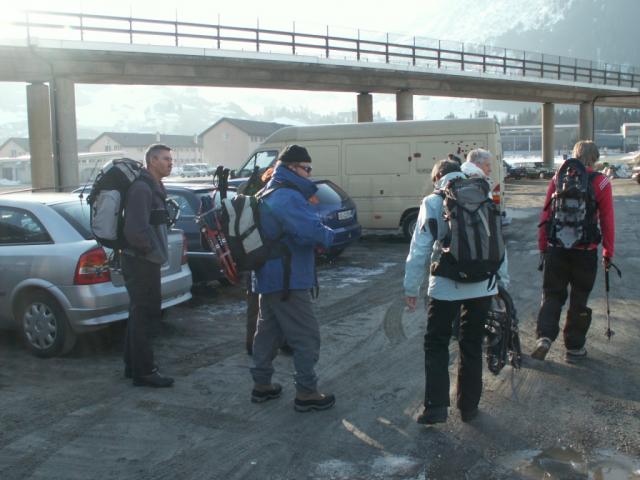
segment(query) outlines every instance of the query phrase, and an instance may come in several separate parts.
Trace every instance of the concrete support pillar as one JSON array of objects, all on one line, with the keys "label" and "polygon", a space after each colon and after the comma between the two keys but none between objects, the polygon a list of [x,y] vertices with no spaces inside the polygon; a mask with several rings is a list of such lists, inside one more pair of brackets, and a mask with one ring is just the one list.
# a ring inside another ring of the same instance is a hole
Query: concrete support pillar
[{"label": "concrete support pillar", "polygon": [[68,191],[78,186],[79,182],[79,176],[77,142],[77,132],[75,106],[75,85],[71,80],[64,78],[56,78],[52,83],[53,137],[54,157],[59,169],[60,189]]},{"label": "concrete support pillar", "polygon": [[29,137],[31,166],[31,176],[32,188],[38,190],[58,188],[58,172],[53,157],[49,86],[42,83],[34,83],[26,86]]},{"label": "concrete support pillar", "polygon": [[554,103],[544,103],[542,106],[542,159],[545,167],[554,168]]},{"label": "concrete support pillar", "polygon": [[358,123],[367,122],[372,122],[373,120],[372,95],[366,92],[364,92],[359,94],[357,98],[358,116]]},{"label": "concrete support pillar", "polygon": [[593,103],[589,102],[584,102],[580,104],[579,132],[579,140],[594,140],[594,108]]},{"label": "concrete support pillar", "polygon": [[397,113],[396,118],[398,121],[405,120],[413,120],[413,95],[410,91],[402,90],[396,93],[396,111]]}]

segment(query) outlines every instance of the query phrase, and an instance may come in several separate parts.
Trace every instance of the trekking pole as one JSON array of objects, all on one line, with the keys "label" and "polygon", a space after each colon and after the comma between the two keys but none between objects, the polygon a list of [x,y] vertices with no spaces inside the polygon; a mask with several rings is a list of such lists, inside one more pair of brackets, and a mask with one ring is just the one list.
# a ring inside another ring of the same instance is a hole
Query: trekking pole
[{"label": "trekking pole", "polygon": [[611,328],[610,314],[609,295],[610,288],[609,271],[612,266],[617,272],[619,277],[621,278],[621,271],[616,265],[609,261],[605,266],[605,288],[606,310],[607,328],[605,332],[605,335],[609,341],[615,333]]}]

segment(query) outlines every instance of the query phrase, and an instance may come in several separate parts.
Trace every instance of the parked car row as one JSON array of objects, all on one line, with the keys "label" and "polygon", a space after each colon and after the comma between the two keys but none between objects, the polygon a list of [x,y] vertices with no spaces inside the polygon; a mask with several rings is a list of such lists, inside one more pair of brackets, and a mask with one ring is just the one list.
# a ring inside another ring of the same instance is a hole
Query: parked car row
[{"label": "parked car row", "polygon": [[[184,231],[187,240],[189,265],[193,275],[194,282],[199,282],[216,280],[226,283],[216,256],[201,240],[199,228],[195,221],[200,205],[200,201],[203,196],[211,195],[214,186],[200,183],[166,183],[165,186],[169,197],[176,201],[180,209],[180,214],[175,226]],[[319,180],[315,182],[318,188],[317,196],[320,201],[315,207],[323,223],[336,231],[333,244],[328,249],[319,251],[319,254],[329,258],[335,258],[350,244],[358,240],[361,234],[361,227],[358,221],[355,204],[345,191],[329,180]],[[236,193],[235,187],[229,187],[228,197],[232,198]],[[219,206],[219,196],[215,203]]]},{"label": "parked car row", "polygon": [[555,169],[546,167],[542,162],[536,162],[532,165],[511,165],[504,161],[505,173],[505,177],[517,180],[522,178],[533,179],[551,179],[555,174]]},{"label": "parked car row", "polygon": [[[0,195],[0,328],[19,328],[30,351],[39,357],[50,357],[66,353],[73,348],[78,334],[97,329],[128,317],[129,300],[121,273],[110,261],[113,252],[100,246],[94,239],[89,224],[89,207],[85,200],[92,187],[88,184],[69,194],[28,193]],[[192,283],[216,280],[226,283],[215,254],[201,241],[199,227],[195,221],[202,197],[213,193],[214,186],[201,183],[166,183],[167,194],[178,204],[180,214],[169,236],[169,262],[162,267],[162,309],[174,306],[191,298]],[[359,239],[361,231],[354,202],[344,191],[330,181],[317,181],[319,203],[315,206],[323,223],[336,230],[334,245],[318,253],[330,257],[336,257],[351,243]],[[235,196],[235,189],[231,188],[227,195]]]}]

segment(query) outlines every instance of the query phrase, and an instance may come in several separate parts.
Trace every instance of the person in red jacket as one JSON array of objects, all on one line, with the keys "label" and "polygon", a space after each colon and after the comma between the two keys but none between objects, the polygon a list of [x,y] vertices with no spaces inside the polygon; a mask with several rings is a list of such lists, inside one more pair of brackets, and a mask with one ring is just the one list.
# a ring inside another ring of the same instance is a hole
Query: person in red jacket
[{"label": "person in red jacket", "polygon": [[[547,191],[544,209],[541,214],[538,235],[538,244],[543,260],[543,285],[542,302],[537,321],[537,344],[531,355],[535,359],[544,360],[553,342],[558,336],[561,311],[566,300],[569,295],[569,307],[563,333],[563,337],[566,350],[565,360],[570,363],[580,360],[586,356],[586,335],[591,322],[591,310],[587,306],[588,298],[595,282],[597,270],[597,248],[601,237],[603,245],[603,264],[607,269],[614,254],[615,227],[612,190],[612,186],[608,178],[602,174],[594,173],[593,166],[599,157],[598,147],[591,141],[579,141],[574,147],[572,156],[584,164],[591,183],[591,198],[596,204],[591,220],[594,233],[588,241],[568,248],[548,237],[548,225],[553,219],[552,199],[556,189],[556,176],[550,181]],[[572,288],[568,296],[568,286]]]}]

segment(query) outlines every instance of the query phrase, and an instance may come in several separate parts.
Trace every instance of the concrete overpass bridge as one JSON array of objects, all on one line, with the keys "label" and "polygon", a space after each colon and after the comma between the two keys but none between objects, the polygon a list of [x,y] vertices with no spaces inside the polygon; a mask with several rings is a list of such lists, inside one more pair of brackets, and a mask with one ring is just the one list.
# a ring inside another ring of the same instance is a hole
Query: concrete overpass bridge
[{"label": "concrete overpass bridge", "polygon": [[34,188],[71,186],[78,183],[74,84],[80,83],[212,86],[352,92],[357,95],[358,121],[373,121],[372,93],[396,94],[397,120],[413,119],[413,95],[443,96],[540,102],[543,106],[543,160],[553,164],[554,104],[578,104],[580,108],[580,139],[593,139],[593,106],[640,108],[640,69],[630,67],[493,47],[372,33],[344,36],[332,34],[329,29],[319,33],[288,31],[209,24],[137,18],[36,11],[28,11],[22,18],[9,22],[11,38],[0,39],[0,81],[27,82],[29,131]]}]

